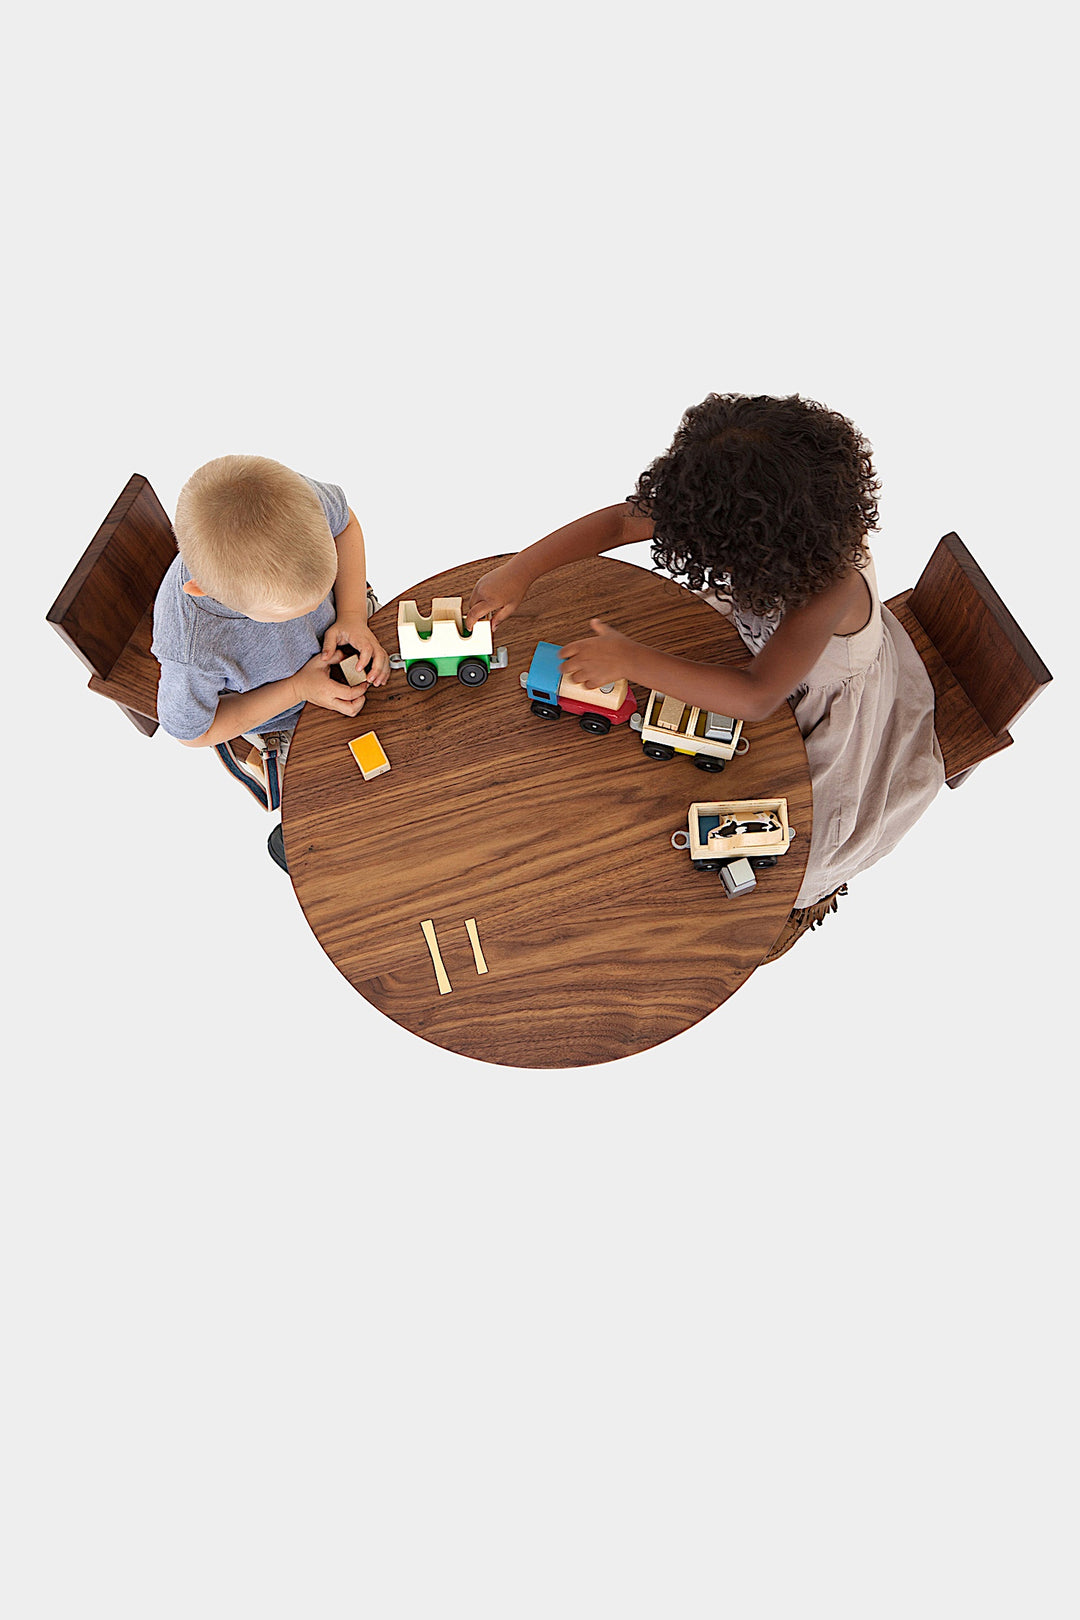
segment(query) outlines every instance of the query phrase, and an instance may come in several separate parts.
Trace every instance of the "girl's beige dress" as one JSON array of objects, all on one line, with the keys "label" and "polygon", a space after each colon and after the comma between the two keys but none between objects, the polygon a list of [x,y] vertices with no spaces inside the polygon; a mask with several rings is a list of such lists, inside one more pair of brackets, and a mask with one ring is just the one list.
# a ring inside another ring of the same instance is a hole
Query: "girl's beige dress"
[{"label": "girl's beige dress", "polygon": [[[922,661],[902,625],[880,601],[873,562],[869,557],[862,571],[872,598],[871,616],[862,631],[833,638],[800,687],[788,697],[807,750],[813,794],[813,830],[808,864],[795,905],[800,909],[817,903],[888,853],[916,821],[944,783],[943,760],[934,729],[934,691]],[[706,599],[720,611],[729,614],[744,643],[756,654],[779,624],[779,615],[767,618],[743,614],[724,597],[707,594]]]}]

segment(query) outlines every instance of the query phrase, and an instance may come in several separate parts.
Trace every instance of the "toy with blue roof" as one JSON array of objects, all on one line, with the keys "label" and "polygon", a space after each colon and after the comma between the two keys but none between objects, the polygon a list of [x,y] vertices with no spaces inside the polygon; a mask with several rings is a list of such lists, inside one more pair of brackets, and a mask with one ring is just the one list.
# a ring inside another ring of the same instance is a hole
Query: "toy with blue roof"
[{"label": "toy with blue roof", "polygon": [[607,734],[612,725],[626,722],[637,710],[637,704],[626,680],[622,679],[598,688],[587,688],[571,680],[562,668],[560,645],[542,641],[537,646],[528,672],[522,672],[519,680],[529,696],[532,713],[544,718],[557,719],[563,711],[576,715],[582,729],[593,735]]}]

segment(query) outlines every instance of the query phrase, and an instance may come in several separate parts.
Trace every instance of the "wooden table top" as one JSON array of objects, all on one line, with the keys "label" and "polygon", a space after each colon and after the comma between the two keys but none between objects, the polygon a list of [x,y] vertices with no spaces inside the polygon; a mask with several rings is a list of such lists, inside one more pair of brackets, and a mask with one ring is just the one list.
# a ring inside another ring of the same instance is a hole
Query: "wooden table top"
[{"label": "wooden table top", "polygon": [[[715,775],[680,756],[665,764],[645,757],[639,736],[623,723],[604,736],[589,736],[568,713],[553,721],[534,716],[519,678],[540,639],[562,644],[586,634],[591,614],[646,642],[697,660],[744,663],[747,651],[726,619],[683,587],[633,564],[601,557],[568,565],[537,581],[516,613],[495,631],[495,644],[509,647],[509,664],[475,690],[444,676],[429,691],[414,691],[399,670],[353,720],[308,703],[300,718],[283,786],[283,830],[290,875],[308,922],[329,958],[364,997],[397,1023],[437,1046],[492,1063],[554,1069],[613,1060],[666,1041],[715,1009],[745,982],[779,935],[799,889],[810,847],[811,793],[805,748],[789,707],[743,729],[752,746]],[[716,873],[697,872],[670,842],[693,802],[785,796],[796,841],[748,894],[729,899]],[[432,596],[469,596],[478,577],[504,558],[486,558],[438,574],[405,593],[427,610]],[[346,744],[374,728],[391,762],[391,771],[365,783]],[[432,918],[452,991],[441,995],[420,923]],[[375,614],[371,626],[388,651],[396,650],[397,598]],[[489,971],[478,975],[464,922],[474,917]],[[642,713],[648,689],[635,688]]]}]

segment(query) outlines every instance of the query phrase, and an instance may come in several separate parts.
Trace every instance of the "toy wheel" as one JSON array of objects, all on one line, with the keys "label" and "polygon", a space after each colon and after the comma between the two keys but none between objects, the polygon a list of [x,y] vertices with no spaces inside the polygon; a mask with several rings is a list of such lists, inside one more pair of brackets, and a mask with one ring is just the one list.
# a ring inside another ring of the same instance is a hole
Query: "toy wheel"
[{"label": "toy wheel", "polygon": [[611,727],[611,723],[608,717],[593,713],[586,713],[579,716],[579,724],[582,729],[590,734],[601,735],[608,733]]},{"label": "toy wheel", "polygon": [[561,712],[557,705],[546,704],[537,700],[533,700],[530,706],[533,713],[540,717],[558,720]]},{"label": "toy wheel", "polygon": [[652,759],[662,761],[671,761],[674,757],[674,748],[653,742],[645,742],[643,746],[643,754]]},{"label": "toy wheel", "polygon": [[773,855],[764,855],[766,856],[750,857],[750,864],[755,870],[775,867],[777,863],[777,857]]},{"label": "toy wheel", "polygon": [[488,678],[488,666],[478,659],[470,658],[462,661],[459,665],[457,671],[457,676],[460,682],[468,686],[473,687],[483,684]]},{"label": "toy wheel", "polygon": [[693,764],[702,771],[714,773],[723,772],[726,763],[721,759],[711,755],[695,754]]},{"label": "toy wheel", "polygon": [[725,863],[719,860],[694,860],[692,864],[695,870],[709,872],[719,872]]},{"label": "toy wheel", "polygon": [[415,663],[408,669],[406,677],[408,684],[415,689],[420,690],[428,689],[436,683],[438,677],[436,667],[429,663]]}]

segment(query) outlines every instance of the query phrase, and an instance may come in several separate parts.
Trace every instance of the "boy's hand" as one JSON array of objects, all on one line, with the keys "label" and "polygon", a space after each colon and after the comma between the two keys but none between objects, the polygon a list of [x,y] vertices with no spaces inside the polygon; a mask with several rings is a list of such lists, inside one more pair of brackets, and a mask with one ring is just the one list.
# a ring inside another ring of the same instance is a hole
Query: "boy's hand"
[{"label": "boy's hand", "polygon": [[308,661],[292,679],[296,702],[309,702],[351,717],[358,713],[366,701],[366,687],[351,687],[335,681],[330,674],[331,663],[341,661],[323,651]]},{"label": "boy's hand", "polygon": [[330,663],[340,663],[346,655],[341,649],[350,645],[358,654],[360,670],[365,670],[370,662],[365,687],[384,685],[390,673],[389,656],[367,626],[366,621],[339,618],[325,631],[323,639],[323,658]]},{"label": "boy's hand", "polygon": [[591,688],[598,688],[622,678],[632,679],[631,665],[634,651],[639,644],[611,628],[594,617],[589,623],[594,636],[564,645],[560,650],[564,672],[574,681]]},{"label": "boy's hand", "polygon": [[477,621],[489,617],[492,629],[512,614],[525,594],[530,581],[512,560],[486,573],[475,585],[466,614],[466,629],[471,630]]}]

